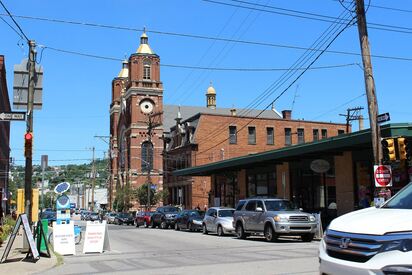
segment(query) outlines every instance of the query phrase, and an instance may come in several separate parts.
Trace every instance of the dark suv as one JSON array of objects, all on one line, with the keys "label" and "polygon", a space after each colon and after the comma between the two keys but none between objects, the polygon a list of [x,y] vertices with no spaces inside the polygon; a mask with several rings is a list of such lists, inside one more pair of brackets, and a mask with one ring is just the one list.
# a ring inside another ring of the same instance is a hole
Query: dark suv
[{"label": "dark suv", "polygon": [[240,201],[234,213],[234,219],[233,223],[236,231],[237,237],[242,239],[251,234],[264,234],[266,241],[275,241],[279,235],[293,235],[301,236],[302,240],[306,242],[311,242],[317,229],[316,218],[311,214],[303,212],[295,207],[290,201],[284,199],[272,198],[252,198]]},{"label": "dark suv", "polygon": [[170,206],[164,206],[162,207],[158,207],[156,211],[152,216],[150,222],[151,227],[154,228],[158,226],[159,227],[163,229],[167,229],[168,227],[175,228],[176,218],[180,211],[180,209],[176,207]]}]

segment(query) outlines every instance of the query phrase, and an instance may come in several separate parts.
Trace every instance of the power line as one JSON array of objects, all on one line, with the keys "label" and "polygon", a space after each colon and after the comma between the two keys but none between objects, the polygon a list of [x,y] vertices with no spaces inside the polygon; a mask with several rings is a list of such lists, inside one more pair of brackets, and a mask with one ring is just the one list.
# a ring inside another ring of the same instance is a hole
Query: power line
[{"label": "power line", "polygon": [[[165,64],[160,64],[161,67],[165,67],[187,69],[201,70],[220,71],[235,71],[242,72],[240,71],[249,72],[254,72],[277,71],[287,71],[291,69],[286,68],[241,68],[231,67],[233,68],[227,67],[213,67],[193,66],[187,65]],[[45,49],[49,49],[60,52],[87,57],[107,60],[116,61],[123,61],[123,59],[103,56],[90,54],[67,50],[46,46],[39,46]],[[326,69],[344,67],[359,65],[356,63],[345,63],[347,64],[328,65],[315,67],[311,68],[313,70]],[[296,68],[293,70],[303,70],[306,68]]]},{"label": "power line", "polygon": [[312,120],[314,120],[325,115],[337,110],[338,109],[349,104],[350,103],[360,98],[365,96],[366,94],[364,93],[360,95],[356,97],[355,97],[344,103],[329,110],[311,119]]},{"label": "power line", "polygon": [[[254,107],[254,106],[258,106],[263,103],[263,101],[271,95],[285,83],[289,79],[296,73],[291,71],[289,72],[285,72],[278,80],[274,82],[247,106],[239,115],[240,116],[244,115],[245,116],[249,114]],[[335,28],[337,28],[339,24],[331,24],[312,44],[310,48],[322,49],[325,44],[325,39],[329,36],[328,38],[337,33],[336,32]],[[304,54],[295,61],[290,68],[294,68],[306,64],[306,61],[315,55],[316,52],[307,50]],[[226,130],[224,124],[223,125],[208,136],[219,136],[214,134]],[[339,17],[341,21],[344,15],[348,12],[343,11]],[[235,123],[236,121],[231,122]]]},{"label": "power line", "polygon": [[[245,128],[246,127],[257,118],[267,109],[273,104],[282,96],[283,96],[290,87],[300,79],[307,70],[305,70],[299,74],[280,94],[272,101],[257,115],[248,122],[237,131],[238,132]],[[352,18],[332,39],[326,46],[310,63],[307,67],[308,70],[323,54],[332,44],[340,35],[340,34],[350,26],[355,18],[353,16]],[[212,146],[200,152],[197,154],[201,154],[206,152],[218,146],[229,139],[229,137],[228,137]]]},{"label": "power line", "polygon": [[[19,25],[15,20],[12,15],[6,7],[1,0],[0,1],[0,3],[9,16],[20,31],[21,35],[23,35],[27,42],[29,42],[29,40],[27,36],[25,34],[22,29]],[[16,31],[14,28],[13,29]]]},{"label": "power line", "polygon": [[[376,5],[370,4],[369,6],[373,8],[389,10],[395,11],[408,13],[412,13],[412,10],[411,10],[396,8],[385,6]],[[332,0],[332,1],[344,3],[348,2],[349,1],[341,0]]]},{"label": "power line", "polygon": [[[293,49],[297,50],[301,50],[320,51],[319,49],[296,46],[294,45],[278,44],[266,42],[245,40],[224,38],[202,35],[184,33],[170,32],[154,30],[150,30],[146,29],[146,33],[152,33],[154,34],[188,38],[226,42],[230,42],[249,45],[254,45],[271,47]],[[12,16],[25,19],[35,20],[46,21],[57,23],[71,24],[78,25],[82,25],[92,27],[96,27],[112,29],[124,30],[136,32],[142,32],[143,29],[124,27],[107,25],[91,23],[85,23],[79,22],[45,18],[28,16],[14,15]],[[382,55],[370,55],[374,58],[389,59],[401,61],[412,61],[412,58],[406,57],[402,57]],[[360,53],[344,51],[329,50],[325,52],[327,53],[357,56],[361,56]],[[107,59],[119,61],[123,61],[123,59],[108,57]],[[49,47],[48,48],[53,50],[60,51],[60,49]],[[89,57],[93,57],[93,54],[83,54]],[[0,13],[0,16],[8,16],[8,15]],[[97,58],[105,59],[100,56]],[[70,51],[66,51],[69,53]]]},{"label": "power line", "polygon": [[[255,8],[258,7],[262,7],[281,10],[286,10],[281,8],[266,5],[262,5],[245,1],[235,0],[230,0],[235,2],[239,2],[243,4],[249,5],[251,6],[246,6],[234,4],[212,0],[203,0],[203,1],[222,5],[242,8],[247,9],[257,10],[269,13],[295,17],[325,22],[333,22],[333,19],[337,19],[336,17],[318,14],[308,13],[299,11],[289,10],[298,14],[291,14],[283,12],[279,12],[260,8]],[[412,28],[408,27],[397,26],[377,23],[368,22],[368,28],[380,30],[385,31],[399,32],[400,33],[412,34]],[[317,17],[311,17],[306,14],[311,14]],[[346,22],[339,23],[343,25],[348,22]],[[254,5],[255,7],[249,7]]]}]

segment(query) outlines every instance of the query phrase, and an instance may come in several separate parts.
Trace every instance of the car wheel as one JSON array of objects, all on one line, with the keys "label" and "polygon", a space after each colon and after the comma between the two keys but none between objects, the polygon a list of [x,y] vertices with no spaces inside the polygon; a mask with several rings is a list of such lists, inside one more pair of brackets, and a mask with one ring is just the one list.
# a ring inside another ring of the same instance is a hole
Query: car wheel
[{"label": "car wheel", "polygon": [[202,233],[206,235],[208,234],[207,228],[205,223],[204,225],[203,223],[202,228]]},{"label": "car wheel", "polygon": [[149,227],[149,226],[146,220],[145,220],[143,225],[144,225],[145,228]]},{"label": "car wheel", "polygon": [[162,221],[160,225],[161,229],[167,229],[167,227],[168,227],[166,222],[164,221]]},{"label": "car wheel", "polygon": [[187,227],[187,228],[191,233],[193,230],[192,223],[190,222],[188,222]]},{"label": "car wheel", "polygon": [[236,234],[239,239],[245,239],[246,237],[246,235],[244,231],[243,227],[241,223],[238,223],[236,226]]},{"label": "car wheel", "polygon": [[264,236],[266,240],[266,241],[271,242],[275,241],[277,238],[277,236],[273,229],[274,228],[270,225],[266,225],[264,231]]},{"label": "car wheel", "polygon": [[152,220],[150,224],[151,226],[151,228],[155,228],[156,227],[153,220]]},{"label": "car wheel", "polygon": [[135,223],[136,228],[140,227],[139,226],[138,222],[136,220]]},{"label": "car wheel", "polygon": [[305,242],[311,242],[313,240],[314,236],[314,234],[310,233],[309,234],[305,234],[301,236],[302,241]]},{"label": "car wheel", "polygon": [[176,224],[175,225],[175,229],[176,231],[180,231],[180,227],[178,223]]},{"label": "car wheel", "polygon": [[218,225],[217,231],[217,235],[220,236],[224,236],[225,234],[221,225]]}]

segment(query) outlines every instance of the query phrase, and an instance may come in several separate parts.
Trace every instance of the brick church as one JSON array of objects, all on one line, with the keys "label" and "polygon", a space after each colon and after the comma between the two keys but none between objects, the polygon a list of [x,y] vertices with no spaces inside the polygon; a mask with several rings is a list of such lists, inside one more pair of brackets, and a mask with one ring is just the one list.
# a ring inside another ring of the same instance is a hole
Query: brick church
[{"label": "brick church", "polygon": [[[223,160],[281,148],[288,146],[314,141],[346,133],[346,125],[342,124],[301,120],[293,120],[290,109],[278,113],[275,109],[267,110],[221,108],[217,106],[217,93],[211,82],[205,94],[205,106],[187,106],[163,105],[163,87],[160,77],[160,57],[149,47],[147,34],[143,33],[136,53],[131,54],[128,60],[124,62],[119,75],[112,80],[112,101],[110,107],[110,124],[111,178],[109,186],[109,208],[112,208],[116,197],[116,190],[126,190],[126,193],[150,180],[156,190],[167,190],[168,196],[163,203],[183,206],[184,208],[205,207],[216,205],[235,206],[239,190],[227,188],[221,190],[212,185],[210,177],[178,177],[173,175],[173,171],[180,169],[207,164]],[[276,174],[264,172],[265,176],[255,176],[255,180],[260,181],[251,193],[262,195],[272,195],[273,184],[276,180]],[[135,201],[130,200],[133,209],[145,208]],[[244,175],[245,181],[254,175]],[[219,201],[216,201],[216,194],[219,194]]]}]

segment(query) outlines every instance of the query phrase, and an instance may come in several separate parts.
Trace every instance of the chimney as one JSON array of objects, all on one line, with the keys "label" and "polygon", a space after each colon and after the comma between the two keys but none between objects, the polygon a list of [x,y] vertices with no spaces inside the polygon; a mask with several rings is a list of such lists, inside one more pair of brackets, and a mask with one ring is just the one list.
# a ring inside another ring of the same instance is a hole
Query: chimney
[{"label": "chimney", "polygon": [[236,110],[237,109],[233,108],[230,110],[231,116],[236,116]]},{"label": "chimney", "polygon": [[360,115],[359,118],[359,131],[363,130],[364,128],[364,119],[362,115]]},{"label": "chimney", "polygon": [[282,114],[283,119],[287,119],[290,120],[291,118],[292,110],[284,110],[283,109]]}]

